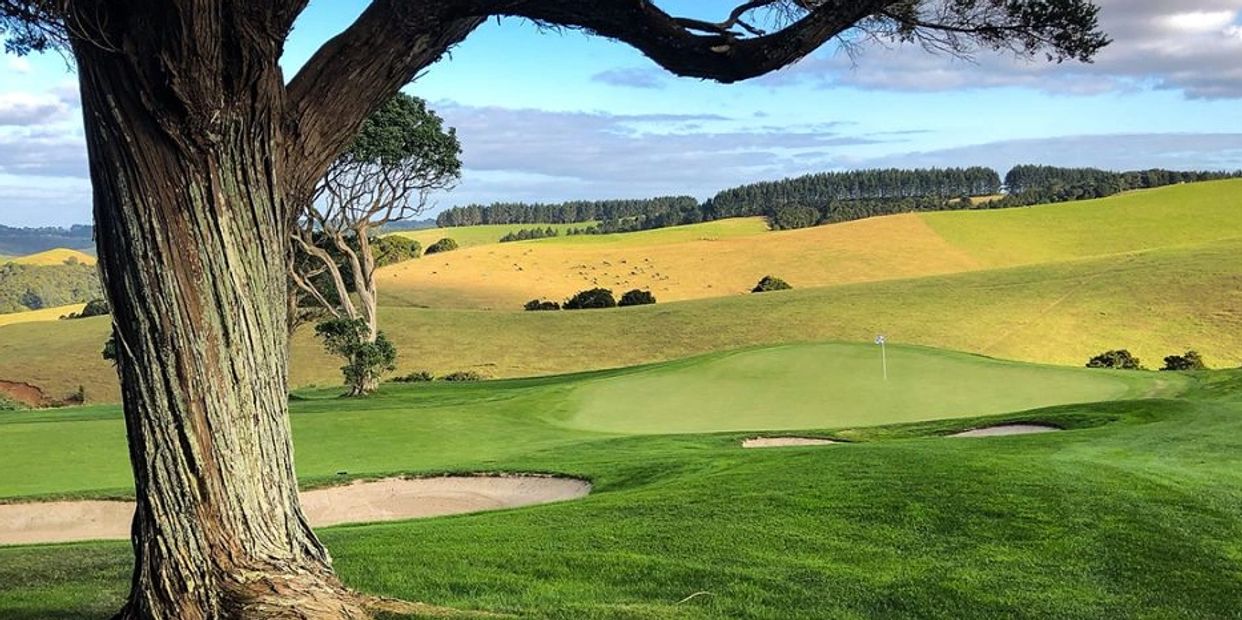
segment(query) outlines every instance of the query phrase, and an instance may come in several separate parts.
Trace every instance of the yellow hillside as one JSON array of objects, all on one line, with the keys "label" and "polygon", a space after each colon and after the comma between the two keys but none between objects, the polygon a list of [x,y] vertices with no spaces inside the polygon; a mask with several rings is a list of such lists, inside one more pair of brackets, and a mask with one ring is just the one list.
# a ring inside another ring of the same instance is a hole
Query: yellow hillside
[{"label": "yellow hillside", "polygon": [[791,231],[766,232],[759,217],[616,235],[566,237],[502,244],[486,244],[399,264],[379,271],[383,304],[437,308],[514,309],[532,298],[564,299],[576,291],[597,286],[620,292],[636,287],[652,291],[661,302],[745,294],[764,275],[780,276],[798,289],[939,275],[1019,265],[1048,263],[1242,237],[1242,179],[1168,187],[1082,202],[1007,209],[904,214]]},{"label": "yellow hillside", "polygon": [[18,264],[45,266],[58,265],[73,262],[89,265],[94,265],[97,261],[95,257],[80,251],[61,248],[57,248],[16,258],[11,261]]},{"label": "yellow hillside", "polygon": [[86,304],[72,304],[61,306],[21,312],[0,313],[0,326],[47,321],[56,321],[61,317],[73,313],[81,312]]}]

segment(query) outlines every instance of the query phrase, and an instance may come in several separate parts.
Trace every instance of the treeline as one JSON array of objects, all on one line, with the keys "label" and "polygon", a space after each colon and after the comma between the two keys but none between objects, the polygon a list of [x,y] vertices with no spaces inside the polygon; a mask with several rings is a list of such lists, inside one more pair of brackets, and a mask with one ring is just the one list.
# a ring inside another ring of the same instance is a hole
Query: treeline
[{"label": "treeline", "polygon": [[88,225],[75,225],[67,228],[55,227],[45,227],[23,228],[0,225],[0,255],[21,256],[58,248],[80,249],[93,247],[93,227]]},{"label": "treeline", "polygon": [[674,196],[643,199],[587,201],[572,201],[560,203],[496,203],[489,205],[469,205],[450,208],[437,215],[436,224],[441,227],[469,226],[495,224],[523,224],[527,223],[558,224],[618,220],[699,209],[698,200],[688,196]]},{"label": "treeline", "polygon": [[13,263],[0,264],[0,313],[19,312],[86,302],[103,296],[95,267],[79,263],[56,265],[28,265]]},{"label": "treeline", "polygon": [[[689,197],[665,197],[642,200],[580,201],[551,204],[502,203],[449,208],[436,219],[439,226],[514,223],[567,223],[597,221],[589,226],[567,230],[565,234],[601,234],[645,230],[734,217],[763,216],[775,229],[790,229],[899,213],[982,208],[991,209],[1103,197],[1129,190],[1242,176],[1242,172],[1175,171],[1159,169],[1123,172],[1031,165],[1016,166],[1002,179],[994,169],[983,167],[912,169],[880,169],[819,173],[781,180],[749,184],[727,189],[700,204]],[[1005,195],[977,202],[968,198],[1001,194]]]},{"label": "treeline", "polygon": [[1005,177],[1005,185],[1009,193],[995,204],[988,206],[996,208],[1071,201],[1106,197],[1125,191],[1154,188],[1182,183],[1217,180],[1242,176],[1242,172],[1204,171],[1175,171],[1160,169],[1120,172],[1107,171],[1093,168],[1065,168],[1035,165],[1021,165],[1013,168]]},{"label": "treeline", "polygon": [[499,241],[503,243],[517,241],[555,237],[559,235],[558,231],[554,228],[549,226],[545,228],[522,229],[510,232],[501,237]]}]

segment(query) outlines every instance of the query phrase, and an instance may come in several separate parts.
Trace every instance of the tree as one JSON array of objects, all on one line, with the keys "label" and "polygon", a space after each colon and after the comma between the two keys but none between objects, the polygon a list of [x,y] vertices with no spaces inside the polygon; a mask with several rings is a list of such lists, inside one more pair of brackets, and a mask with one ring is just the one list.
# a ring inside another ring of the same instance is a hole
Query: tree
[{"label": "tree", "polygon": [[459,246],[455,240],[451,238],[441,238],[426,249],[425,253],[428,255],[456,250]]},{"label": "tree", "polygon": [[753,293],[760,293],[785,290],[791,290],[792,286],[782,279],[769,275],[763,277],[751,291]]},{"label": "tree", "polygon": [[1200,354],[1194,350],[1190,350],[1182,355],[1171,355],[1164,358],[1164,366],[1159,370],[1166,371],[1180,371],[1203,370],[1207,368]]},{"label": "tree", "polygon": [[653,0],[371,0],[357,20],[323,45],[287,83],[279,62],[286,38],[308,0],[0,0],[0,26],[8,51],[20,53],[63,47],[74,56],[83,110],[102,279],[118,334],[118,366],[137,498],[132,537],[136,560],[130,592],[119,618],[177,618],[366,617],[362,601],[336,580],[328,554],[310,529],[299,503],[287,412],[287,256],[293,222],[334,160],[346,149],[369,115],[491,16],[525,18],[542,25],[577,29],[629,44],[666,69],[679,75],[733,82],[765,74],[799,60],[830,40],[856,46],[872,38],[913,42],[959,55],[984,47],[1087,61],[1109,41],[1096,26],[1098,9],[1088,0],[749,0],[716,22],[670,15]]},{"label": "tree", "polygon": [[562,304],[562,308],[566,310],[611,308],[618,306],[611,290],[602,288],[594,288],[579,292]]},{"label": "tree", "polygon": [[656,304],[656,297],[650,292],[637,289],[633,289],[623,294],[617,305],[622,307],[627,306]]},{"label": "tree", "polygon": [[1089,368],[1103,368],[1133,370],[1143,370],[1140,359],[1134,356],[1126,349],[1119,350],[1111,350],[1096,356],[1092,357],[1086,365]]},{"label": "tree", "polygon": [[[377,306],[377,245],[392,259],[396,243],[374,240],[373,232],[389,222],[405,220],[423,211],[430,192],[451,187],[460,176],[460,145],[453,130],[444,130],[442,120],[419,99],[399,93],[368,118],[347,150],[333,162],[316,189],[314,197],[303,206],[301,216],[292,236],[295,258],[290,267],[290,279],[296,288],[289,311],[293,326],[302,315],[301,299],[308,299],[335,319],[360,320],[367,328],[361,337],[363,345],[375,345],[379,334]],[[363,395],[377,389],[379,382],[371,373],[346,371],[351,395]],[[356,294],[359,300],[356,305],[351,295]]]},{"label": "tree", "polygon": [[345,358],[346,364],[340,368],[350,389],[349,396],[360,396],[374,392],[383,373],[395,370],[396,348],[381,332],[373,333],[367,320],[362,318],[335,318],[320,322],[316,327],[316,334],[323,341],[326,352]]}]

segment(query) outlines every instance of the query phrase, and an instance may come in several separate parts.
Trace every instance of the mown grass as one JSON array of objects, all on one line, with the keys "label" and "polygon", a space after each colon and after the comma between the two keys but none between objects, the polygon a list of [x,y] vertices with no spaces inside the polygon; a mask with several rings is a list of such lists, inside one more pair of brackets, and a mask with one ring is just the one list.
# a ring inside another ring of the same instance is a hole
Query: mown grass
[{"label": "mown grass", "polygon": [[[826,617],[1081,618],[1124,617],[1177,618],[1234,617],[1242,595],[1242,373],[1218,372],[1180,377],[1184,388],[1163,398],[1063,406],[981,419],[942,420],[895,427],[810,428],[808,433],[851,437],[855,442],[822,448],[741,450],[737,442],[748,434],[587,436],[542,444],[518,422],[546,417],[523,408],[521,392],[555,396],[558,381],[544,380],[456,386],[407,386],[366,401],[299,400],[297,407],[334,407],[336,412],[303,410],[294,415],[295,429],[309,417],[355,413],[339,440],[402,468],[410,451],[439,454],[429,468],[546,471],[592,479],[593,495],[580,501],[501,512],[418,521],[328,528],[321,532],[346,583],[364,591],[462,608],[544,618],[822,618]],[[118,606],[128,583],[128,548],[121,542],[0,548],[0,616],[8,618],[104,617]],[[998,420],[1050,421],[1072,430],[1044,435],[948,440],[943,433]],[[417,445],[379,441],[409,426],[432,428],[455,420],[461,425]],[[88,411],[59,422],[62,431],[113,413]],[[299,436],[299,459],[313,458],[305,433]],[[497,436],[507,436],[505,453],[487,453]],[[436,444],[455,434],[457,445],[440,451]],[[559,381],[613,380],[608,374]]]}]

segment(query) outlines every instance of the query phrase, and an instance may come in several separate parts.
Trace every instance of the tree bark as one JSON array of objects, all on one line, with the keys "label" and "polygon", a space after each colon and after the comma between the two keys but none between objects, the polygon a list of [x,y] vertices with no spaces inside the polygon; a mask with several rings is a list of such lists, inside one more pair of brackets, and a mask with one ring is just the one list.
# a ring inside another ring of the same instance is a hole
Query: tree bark
[{"label": "tree bark", "polygon": [[363,618],[367,614],[333,575],[329,555],[314,535],[300,507],[287,410],[286,274],[290,219],[282,178],[280,111],[284,104],[284,82],[277,64],[282,34],[268,31],[239,9],[232,24],[223,13],[182,8],[116,16],[118,35],[106,41],[74,40],[92,178],[98,254],[118,340],[119,369],[137,503],[131,535],[136,557],[131,592],[119,618]]}]

